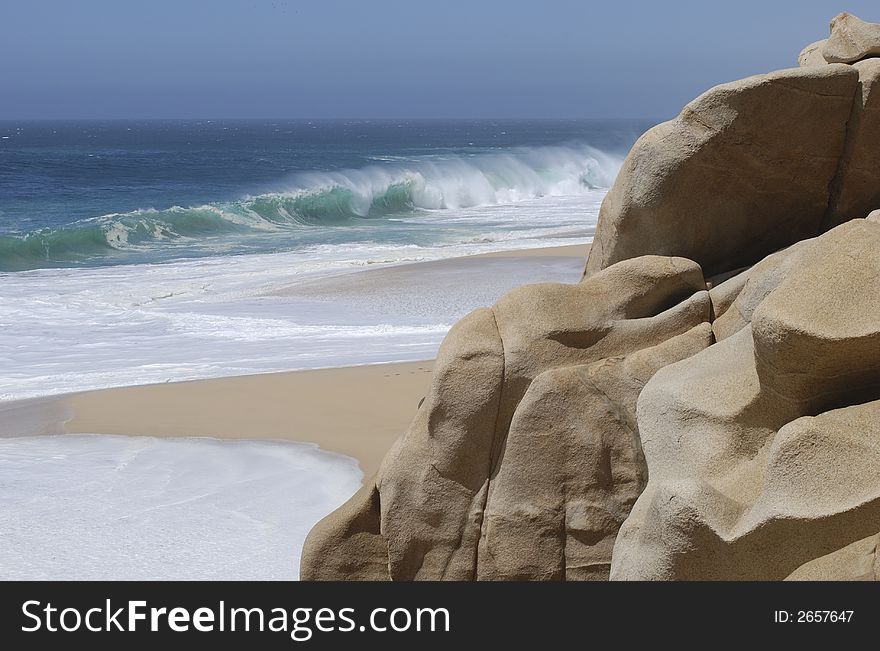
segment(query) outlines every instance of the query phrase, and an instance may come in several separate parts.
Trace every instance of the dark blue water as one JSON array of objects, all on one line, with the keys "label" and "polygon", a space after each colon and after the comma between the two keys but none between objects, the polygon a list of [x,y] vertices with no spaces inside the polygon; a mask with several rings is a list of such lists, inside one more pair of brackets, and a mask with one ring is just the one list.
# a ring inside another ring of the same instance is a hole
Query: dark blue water
[{"label": "dark blue water", "polygon": [[[196,121],[0,122],[0,272],[43,267],[115,264],[201,256],[289,250],[322,242],[392,238],[419,243],[440,237],[436,218],[423,233],[413,215],[570,194],[608,185],[616,172],[615,163],[650,124],[646,121]],[[407,216],[406,227],[393,218]]]}]

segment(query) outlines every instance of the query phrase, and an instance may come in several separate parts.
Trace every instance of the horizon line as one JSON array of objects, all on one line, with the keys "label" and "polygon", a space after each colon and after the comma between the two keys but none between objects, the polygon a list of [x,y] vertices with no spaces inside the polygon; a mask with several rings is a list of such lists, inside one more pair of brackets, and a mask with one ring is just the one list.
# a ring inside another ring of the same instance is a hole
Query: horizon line
[{"label": "horizon line", "polygon": [[306,122],[381,121],[385,122],[400,121],[518,121],[526,120],[541,121],[576,121],[597,120],[620,121],[655,121],[659,119],[665,120],[670,118],[663,118],[643,116],[571,116],[567,117],[553,116],[508,116],[502,117],[432,116],[407,117],[403,116],[375,117],[352,116],[346,117],[247,117],[237,116],[215,117],[148,117],[144,116],[120,117],[0,117],[0,122],[41,122],[62,121],[75,122],[98,121],[198,121],[202,122],[227,121],[291,121]]}]

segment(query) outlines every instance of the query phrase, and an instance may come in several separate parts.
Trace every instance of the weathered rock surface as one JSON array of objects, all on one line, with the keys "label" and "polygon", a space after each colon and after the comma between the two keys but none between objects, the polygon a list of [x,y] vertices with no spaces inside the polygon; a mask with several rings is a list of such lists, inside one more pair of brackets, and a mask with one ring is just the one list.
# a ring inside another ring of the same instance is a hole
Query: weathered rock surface
[{"label": "weathered rock surface", "polygon": [[827,65],[828,62],[825,60],[822,54],[822,50],[827,40],[828,39],[822,39],[807,46],[801,51],[798,57],[798,63],[801,67],[817,65]]},{"label": "weathered rock surface", "polygon": [[873,581],[880,580],[880,555],[877,550],[880,546],[880,534],[876,534],[851,544],[841,549],[808,562],[789,575],[785,580],[798,581]]},{"label": "weathered rock surface", "polygon": [[[690,354],[711,343],[709,297],[699,266],[678,258],[646,257],[623,262],[576,285],[533,285],[514,290],[490,309],[476,311],[457,324],[443,343],[435,367],[432,388],[409,430],[388,453],[374,483],[312,529],[303,552],[303,576],[313,579],[350,578],[355,571],[361,577],[401,579],[550,578],[589,574],[606,576],[612,537],[642,486],[644,471],[631,422],[612,418],[629,407],[652,369]],[[521,556],[498,533],[509,521],[532,509],[545,510],[524,535],[539,535],[544,522],[562,525],[546,543],[560,553],[536,558],[530,549]],[[524,486],[518,471],[526,462],[562,473],[587,472],[578,481],[586,492],[559,493],[545,506],[539,486]],[[592,401],[577,407],[583,415],[610,411],[603,421],[577,420],[574,412],[561,421],[561,410],[575,407],[566,397],[573,387]],[[581,548],[568,558],[562,553],[568,536],[580,537]],[[565,404],[551,410],[545,400],[558,386]],[[608,454],[616,458],[611,478],[588,474],[605,472]],[[555,467],[570,449],[587,456]],[[603,369],[588,367],[599,360],[623,356]],[[620,402],[618,407],[600,399],[604,388]],[[535,440],[543,441],[541,449],[522,449]],[[594,544],[601,547],[593,556],[588,548]]]},{"label": "weathered rock surface", "polygon": [[831,185],[829,207],[821,228],[826,230],[851,219],[862,218],[880,205],[880,116],[880,58],[863,60],[852,67],[859,73],[859,83],[847,127],[846,143],[837,173]]},{"label": "weathered rock surface", "polygon": [[[716,340],[720,341],[734,334],[748,325],[756,308],[801,262],[802,258],[815,240],[809,238],[771,255],[752,267],[711,290],[710,296],[714,296],[713,303],[717,302],[719,306],[715,311],[715,319],[712,325]],[[721,309],[725,304],[729,304],[727,308]]]},{"label": "weathered rock surface", "polygon": [[844,12],[834,17],[830,24],[831,35],[827,40],[822,49],[823,58],[830,63],[853,63],[872,56],[880,56],[880,24],[868,23],[851,14]]},{"label": "weathered rock surface", "polygon": [[332,518],[325,518],[310,531],[308,539],[321,542],[305,546],[302,554],[300,580],[318,580],[329,577],[350,580],[390,580],[387,559],[387,546],[380,533],[378,494],[374,477],[340,508],[335,511]]},{"label": "weathered rock surface", "polygon": [[794,265],[754,309],[748,325],[691,358],[662,369],[648,383],[638,399],[637,420],[651,479],[619,533],[613,552],[612,579],[783,579],[805,564],[880,531],[880,382],[880,294],[875,287],[880,275],[880,225],[860,220],[842,225],[801,248],[801,254],[777,257],[777,263]]},{"label": "weathered rock surface", "polygon": [[636,399],[644,384],[659,368],[694,354],[712,344],[711,327],[704,322],[689,331],[653,347],[586,365],[565,367],[544,372],[532,382],[514,414],[496,476],[490,482],[477,563],[477,579],[608,580],[612,546],[618,530],[648,480],[635,415]]},{"label": "weathered rock surface", "polygon": [[732,273],[714,277],[714,282],[706,280],[710,287],[710,299],[712,303],[713,315],[713,321],[716,321],[726,313],[742,292],[752,272],[752,266]]},{"label": "weathered rock surface", "polygon": [[598,228],[586,268],[588,275],[621,260],[649,254],[682,256],[699,262],[707,276],[757,262],[767,254],[805,238],[817,235],[829,204],[829,186],[837,173],[846,138],[846,129],[858,83],[859,72],[851,66],[838,64],[791,69],[749,78],[714,88],[689,104],[676,119],[652,128],[638,140],[625,160],[617,180],[601,205]]}]

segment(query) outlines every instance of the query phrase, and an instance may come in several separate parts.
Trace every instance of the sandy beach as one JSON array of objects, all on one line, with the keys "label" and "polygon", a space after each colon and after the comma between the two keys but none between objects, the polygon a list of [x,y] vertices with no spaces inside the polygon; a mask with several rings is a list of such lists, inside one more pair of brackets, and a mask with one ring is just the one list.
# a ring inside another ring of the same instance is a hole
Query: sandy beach
[{"label": "sandy beach", "polygon": [[365,475],[370,477],[393,441],[404,431],[429,387],[433,362],[367,365],[334,369],[267,374],[94,391],[59,399],[70,419],[63,426],[65,433],[121,434],[166,437],[192,437],[203,436],[226,439],[296,440],[316,443],[323,449],[344,454],[358,460]]},{"label": "sandy beach", "polygon": [[[394,440],[405,430],[430,386],[432,360],[274,373],[95,390],[50,397],[0,403],[0,436],[59,434],[99,434],[165,437],[206,437],[224,439],[301,441],[319,444],[322,449],[356,458],[366,478],[373,474]],[[430,285],[451,272],[457,283],[470,276],[476,285],[487,271],[500,272],[499,263],[512,264],[527,258],[531,263],[569,258],[576,262],[585,259],[587,244],[520,251],[509,251],[356,271],[286,287],[279,294],[310,295],[384,290],[391,293],[401,286],[425,283],[425,300],[431,300]]]},{"label": "sandy beach", "polygon": [[[407,429],[430,386],[433,360],[371,363],[367,338],[353,339],[365,364],[305,370],[237,374],[212,378],[157,383],[146,375],[139,385],[89,389],[88,378],[81,378],[82,391],[0,402],[0,461],[4,466],[3,498],[7,508],[0,525],[7,524],[13,534],[0,540],[0,577],[8,579],[181,579],[290,580],[298,578],[300,551],[310,527],[354,493],[360,483],[373,476],[393,442]],[[587,246],[562,246],[383,266],[370,265],[317,278],[284,278],[266,286],[265,300],[288,306],[294,315],[331,306],[340,317],[383,325],[406,312],[417,323],[427,315],[491,304],[512,286],[526,282],[579,280]],[[322,337],[319,326],[316,339],[277,337],[272,346],[314,352],[334,341]],[[413,348],[407,339],[392,339],[389,354],[411,359],[423,350],[433,354],[434,347]],[[235,338],[219,354],[249,354]],[[83,359],[84,374],[99,360]],[[461,304],[462,292],[470,294],[466,307]],[[142,367],[132,360],[134,378]]]},{"label": "sandy beach", "polygon": [[381,295],[417,288],[425,301],[435,301],[445,290],[442,281],[457,282],[467,281],[471,286],[472,292],[479,295],[484,289],[496,290],[487,281],[487,275],[498,275],[524,263],[539,266],[543,258],[549,263],[557,262],[561,259],[585,261],[589,250],[589,244],[494,252],[430,261],[402,264],[372,269],[350,271],[297,283],[272,291],[271,295],[304,298],[313,298],[344,294],[364,294]]}]

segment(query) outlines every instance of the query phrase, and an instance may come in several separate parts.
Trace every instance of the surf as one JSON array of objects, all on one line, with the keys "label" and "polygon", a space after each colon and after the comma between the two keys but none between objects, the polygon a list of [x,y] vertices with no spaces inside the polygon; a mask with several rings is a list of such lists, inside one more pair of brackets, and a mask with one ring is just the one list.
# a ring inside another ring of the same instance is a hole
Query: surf
[{"label": "surf", "polygon": [[239,200],[105,214],[60,227],[0,235],[0,271],[8,272],[51,267],[90,266],[144,261],[153,253],[183,259],[224,252],[290,250],[298,246],[297,234],[308,233],[313,243],[323,230],[370,227],[370,220],[383,220],[486,206],[506,205],[535,199],[578,195],[610,187],[620,167],[621,157],[581,143],[556,146],[514,148],[471,155],[439,154],[407,158],[398,156],[362,168],[297,173],[260,193],[243,195]]}]

